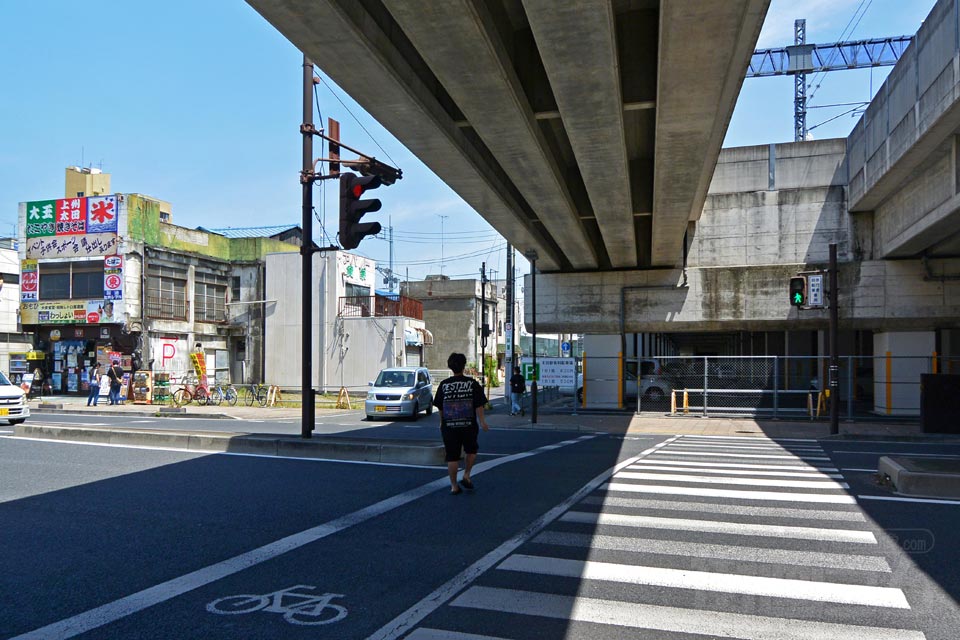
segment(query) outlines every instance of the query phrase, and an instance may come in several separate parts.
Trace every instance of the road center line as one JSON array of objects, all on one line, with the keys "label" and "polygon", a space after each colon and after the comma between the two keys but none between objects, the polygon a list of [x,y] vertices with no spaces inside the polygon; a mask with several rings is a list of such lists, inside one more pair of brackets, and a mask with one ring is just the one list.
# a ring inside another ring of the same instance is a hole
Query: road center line
[{"label": "road center line", "polygon": [[[269,560],[376,517],[449,486],[449,479],[445,476],[322,524],[285,537],[229,559],[216,563],[81,613],[15,637],[10,640],[35,640],[73,637],[118,620]],[[540,448],[481,463],[474,466],[473,475],[487,471],[501,465],[543,453],[547,449]],[[559,443],[565,446],[591,439],[597,436],[587,435]]]}]

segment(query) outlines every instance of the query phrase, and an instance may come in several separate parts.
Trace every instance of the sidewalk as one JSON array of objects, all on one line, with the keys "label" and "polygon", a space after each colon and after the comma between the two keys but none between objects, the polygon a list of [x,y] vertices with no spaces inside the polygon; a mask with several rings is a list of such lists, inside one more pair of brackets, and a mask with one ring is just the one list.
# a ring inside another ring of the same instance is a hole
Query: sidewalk
[{"label": "sidewalk", "polygon": [[[582,411],[575,415],[547,410],[539,415],[537,423],[532,425],[530,416],[509,416],[501,398],[486,415],[492,427],[599,432],[624,436],[651,435],[706,435],[736,437],[811,438],[829,437],[829,423],[821,421],[792,421],[744,418],[712,418],[636,415],[628,412],[599,414]],[[300,408],[229,406],[200,406],[193,404],[186,406],[183,413],[161,414],[160,409],[170,410],[169,406],[133,404],[129,401],[122,405],[112,406],[102,403],[96,407],[87,407],[85,398],[58,396],[42,398],[42,403],[51,408],[39,409],[39,399],[30,400],[31,413],[42,419],[43,414],[60,413],[91,415],[169,417],[181,422],[192,418],[236,420],[297,420],[300,416]],[[924,435],[918,423],[840,422],[840,437],[933,438],[937,435]],[[316,415],[321,422],[325,415],[350,413],[350,410],[318,408]],[[360,412],[363,405],[356,405],[352,412]],[[384,423],[359,423],[365,427]],[[954,439],[949,436],[939,436],[943,439]],[[60,404],[62,408],[51,407]]]}]

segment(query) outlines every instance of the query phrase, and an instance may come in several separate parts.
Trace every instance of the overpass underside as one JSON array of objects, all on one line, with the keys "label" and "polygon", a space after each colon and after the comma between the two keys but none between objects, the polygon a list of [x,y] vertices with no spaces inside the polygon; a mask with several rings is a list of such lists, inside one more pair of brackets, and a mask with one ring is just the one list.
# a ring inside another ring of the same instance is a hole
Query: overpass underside
[{"label": "overpass underside", "polygon": [[531,0],[247,0],[250,4],[415,154],[521,252],[536,251],[543,272],[603,272],[680,264],[688,221],[699,218],[720,148],[770,0],[581,0],[577,2]]}]

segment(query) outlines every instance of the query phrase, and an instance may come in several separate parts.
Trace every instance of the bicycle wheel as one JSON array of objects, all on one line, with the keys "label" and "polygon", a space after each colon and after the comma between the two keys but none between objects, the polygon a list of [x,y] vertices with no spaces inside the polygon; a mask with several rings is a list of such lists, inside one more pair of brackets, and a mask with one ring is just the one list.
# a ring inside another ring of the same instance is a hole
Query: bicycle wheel
[{"label": "bicycle wheel", "polygon": [[225,389],[224,394],[224,398],[230,406],[236,406],[238,399],[238,394],[236,390],[232,386]]},{"label": "bicycle wheel", "polygon": [[244,402],[248,407],[253,405],[256,399],[257,395],[254,386],[244,387],[243,392],[244,398]]},{"label": "bicycle wheel", "polygon": [[268,388],[264,386],[260,386],[257,391],[256,399],[260,407],[266,407],[268,399]]},{"label": "bicycle wheel", "polygon": [[174,392],[173,397],[172,395],[174,405],[181,407],[191,402],[193,398],[191,393],[185,389],[181,388]]},{"label": "bicycle wheel", "polygon": [[223,393],[219,387],[214,387],[216,388],[211,389],[208,401],[208,404],[215,404],[216,406],[220,406],[223,400]]},{"label": "bicycle wheel", "polygon": [[226,615],[232,615],[250,613],[266,607],[270,601],[269,597],[265,595],[236,595],[224,597],[213,601],[206,605],[206,609],[211,613]]},{"label": "bicycle wheel", "polygon": [[208,391],[201,387],[196,389],[194,396],[194,400],[197,404],[202,406],[207,404],[209,396]]}]

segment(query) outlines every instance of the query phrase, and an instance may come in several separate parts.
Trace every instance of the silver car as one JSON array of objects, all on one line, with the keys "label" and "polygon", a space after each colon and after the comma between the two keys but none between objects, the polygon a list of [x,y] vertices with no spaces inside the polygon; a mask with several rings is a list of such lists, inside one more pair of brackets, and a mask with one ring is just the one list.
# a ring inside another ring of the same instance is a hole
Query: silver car
[{"label": "silver car", "polygon": [[428,369],[420,367],[395,367],[382,370],[375,381],[369,383],[370,387],[365,404],[365,411],[368,418],[395,416],[408,416],[414,420],[418,418],[420,411],[425,411],[429,416],[433,410],[432,383]]}]

